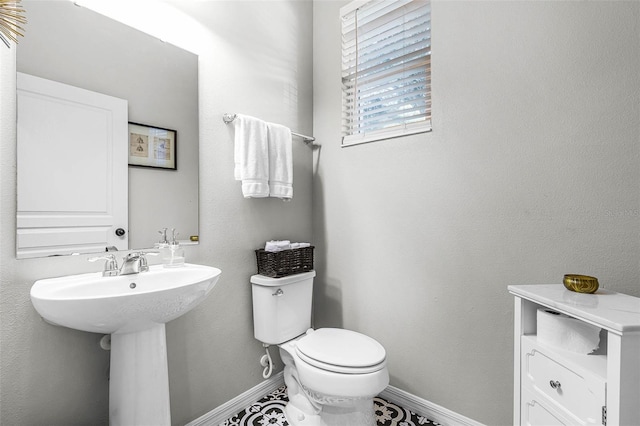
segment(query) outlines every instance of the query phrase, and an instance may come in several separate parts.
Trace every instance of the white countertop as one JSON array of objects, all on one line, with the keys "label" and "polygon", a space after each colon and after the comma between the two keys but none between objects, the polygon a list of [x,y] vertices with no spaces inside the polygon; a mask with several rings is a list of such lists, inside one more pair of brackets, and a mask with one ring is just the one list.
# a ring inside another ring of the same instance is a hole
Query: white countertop
[{"label": "white countertop", "polygon": [[511,294],[554,309],[567,315],[580,317],[600,327],[616,333],[640,331],[640,298],[618,293],[604,289],[600,289],[594,294],[579,293],[568,290],[561,284],[543,284],[539,285],[511,285],[507,287]]}]

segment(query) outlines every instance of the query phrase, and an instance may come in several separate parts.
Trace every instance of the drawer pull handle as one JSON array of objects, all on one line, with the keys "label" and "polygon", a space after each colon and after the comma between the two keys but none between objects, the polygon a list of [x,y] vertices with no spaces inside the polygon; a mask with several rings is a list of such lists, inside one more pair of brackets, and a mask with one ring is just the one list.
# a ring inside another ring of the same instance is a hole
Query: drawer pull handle
[{"label": "drawer pull handle", "polygon": [[559,381],[555,381],[551,380],[549,383],[552,389],[560,389],[561,387],[561,383]]}]

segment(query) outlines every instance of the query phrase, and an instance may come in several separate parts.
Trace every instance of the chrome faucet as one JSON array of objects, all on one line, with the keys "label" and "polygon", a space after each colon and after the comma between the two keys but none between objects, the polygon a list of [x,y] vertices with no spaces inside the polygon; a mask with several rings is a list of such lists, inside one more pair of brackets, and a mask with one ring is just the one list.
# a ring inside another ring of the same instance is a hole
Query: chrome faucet
[{"label": "chrome faucet", "polygon": [[142,272],[148,272],[149,268],[146,257],[147,253],[148,254],[154,255],[158,253],[150,252],[132,252],[126,255],[123,259],[123,263],[120,269],[119,275],[123,275],[136,274]]},{"label": "chrome faucet", "polygon": [[94,262],[98,260],[105,260],[105,265],[102,274],[103,277],[107,277],[116,276],[119,274],[118,266],[116,258],[114,254],[107,254],[107,255],[95,257],[92,257],[87,260],[90,262]]},{"label": "chrome faucet", "polygon": [[114,254],[108,254],[101,256],[89,258],[88,261],[93,262],[100,260],[105,260],[105,266],[102,273],[103,277],[110,277],[114,276],[136,274],[142,272],[148,272],[149,268],[146,257],[146,255],[157,255],[157,252],[147,252],[139,251],[127,254],[123,259],[122,267],[118,268],[118,263]]}]

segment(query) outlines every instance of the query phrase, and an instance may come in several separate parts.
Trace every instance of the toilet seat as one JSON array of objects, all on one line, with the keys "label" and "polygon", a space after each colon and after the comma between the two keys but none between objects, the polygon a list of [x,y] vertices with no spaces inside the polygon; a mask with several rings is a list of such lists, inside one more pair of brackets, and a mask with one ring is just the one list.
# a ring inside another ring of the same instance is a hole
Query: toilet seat
[{"label": "toilet seat", "polygon": [[301,360],[315,367],[331,372],[347,374],[364,374],[376,372],[386,367],[386,351],[380,343],[366,335],[349,330],[330,328],[324,328],[310,332],[296,342],[296,353]]}]

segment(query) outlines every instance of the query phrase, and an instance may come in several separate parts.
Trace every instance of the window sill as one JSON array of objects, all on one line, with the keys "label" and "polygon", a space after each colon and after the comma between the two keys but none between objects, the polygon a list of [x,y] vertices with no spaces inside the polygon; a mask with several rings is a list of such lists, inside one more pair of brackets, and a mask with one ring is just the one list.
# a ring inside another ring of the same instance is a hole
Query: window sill
[{"label": "window sill", "polygon": [[408,126],[404,128],[382,131],[378,131],[373,133],[358,135],[354,135],[344,136],[342,140],[342,148],[368,143],[422,133],[431,132],[432,130],[430,121],[426,123],[422,123],[418,126]]}]

